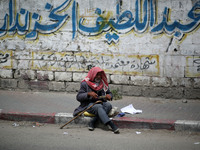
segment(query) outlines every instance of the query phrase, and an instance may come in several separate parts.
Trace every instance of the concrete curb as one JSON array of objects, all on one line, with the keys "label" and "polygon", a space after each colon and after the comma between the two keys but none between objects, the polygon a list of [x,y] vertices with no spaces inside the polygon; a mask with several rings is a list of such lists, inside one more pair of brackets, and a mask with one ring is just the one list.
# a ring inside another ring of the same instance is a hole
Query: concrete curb
[{"label": "concrete curb", "polygon": [[44,123],[55,123],[55,114],[57,113],[31,113],[15,112],[6,112],[2,110],[0,112],[0,119],[4,120],[19,121],[34,121]]},{"label": "concrete curb", "polygon": [[200,121],[185,120],[177,120],[175,123],[175,127],[176,131],[191,131],[200,132]]},{"label": "concrete curb", "polygon": [[175,121],[173,120],[164,120],[148,119],[135,118],[129,117],[123,117],[119,118],[114,118],[113,120],[116,124],[118,126],[121,128],[136,128],[153,129],[160,129],[175,130],[175,123],[174,125]]},{"label": "concrete curb", "polygon": [[[114,117],[116,118],[112,118],[113,122],[120,128],[144,129],[162,129],[180,131],[189,131],[200,132],[200,121],[179,120],[165,120],[149,119],[145,119],[129,117]],[[59,124],[63,124],[67,122],[73,118],[73,117],[72,113],[33,113],[13,112],[7,112],[0,109],[0,119],[4,120],[17,121],[28,121],[44,123]],[[89,117],[80,116],[80,117],[70,123],[70,124],[82,126],[87,126],[91,118]]]}]

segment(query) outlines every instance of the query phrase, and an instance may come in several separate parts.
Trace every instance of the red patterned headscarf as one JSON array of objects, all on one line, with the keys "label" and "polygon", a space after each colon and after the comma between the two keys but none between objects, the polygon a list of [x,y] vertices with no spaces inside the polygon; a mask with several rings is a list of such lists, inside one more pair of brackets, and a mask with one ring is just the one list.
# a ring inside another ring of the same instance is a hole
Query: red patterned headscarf
[{"label": "red patterned headscarf", "polygon": [[[104,91],[107,91],[108,89],[108,83],[107,78],[105,73],[101,68],[97,67],[93,67],[88,73],[88,74],[82,82],[85,81],[88,85],[89,86],[93,89],[93,90],[98,91],[102,89],[104,89]],[[94,83],[94,80],[97,74],[98,73],[101,72],[101,80],[98,86]]]}]

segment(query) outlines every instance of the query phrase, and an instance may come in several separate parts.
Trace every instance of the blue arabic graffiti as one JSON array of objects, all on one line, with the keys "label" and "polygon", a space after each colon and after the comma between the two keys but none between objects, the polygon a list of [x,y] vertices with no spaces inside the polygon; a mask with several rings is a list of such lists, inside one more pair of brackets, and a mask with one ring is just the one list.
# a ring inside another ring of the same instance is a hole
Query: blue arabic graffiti
[{"label": "blue arabic graffiti", "polygon": [[[123,11],[120,16],[120,11],[119,2],[116,7],[117,8],[116,13],[120,17],[116,17],[117,19],[110,18],[109,21],[100,14],[99,15],[99,16],[96,20],[96,26],[94,27],[87,27],[83,25],[84,18],[80,18],[79,23],[79,31],[87,35],[97,35],[105,31],[109,31],[110,29],[118,34],[130,32],[132,30],[133,30],[138,33],[141,33],[146,32],[149,26],[151,30],[151,33],[156,34],[165,33],[169,35],[172,35],[181,40],[184,35],[184,34],[188,33],[192,31],[199,26],[200,22],[200,13],[199,15],[198,11],[200,8],[200,1],[198,1],[188,13],[188,17],[193,20],[193,21],[187,24],[182,24],[175,20],[174,23],[168,23],[169,12],[168,14],[168,12],[169,8],[165,7],[163,14],[163,21],[157,25],[155,24],[156,16],[155,14],[157,6],[156,1],[152,0],[149,1],[150,5],[148,5],[148,0],[145,0],[142,7],[143,11],[143,18],[140,18],[140,16],[139,11],[140,13],[139,4],[139,0],[136,0],[135,4],[136,8],[135,13],[135,17],[134,19],[131,11]],[[113,36],[113,40],[117,41],[116,40]],[[111,39],[108,40],[111,41]]]},{"label": "blue arabic graffiti", "polygon": [[[63,10],[72,6],[72,39],[76,39],[77,32],[87,36],[95,36],[107,31],[105,38],[108,44],[118,42],[121,34],[125,34],[131,31],[141,34],[145,32],[149,29],[152,34],[158,34],[162,33],[173,36],[179,40],[181,40],[184,35],[191,32],[197,28],[200,24],[200,14],[198,10],[200,9],[200,0],[193,5],[192,9],[188,13],[188,18],[192,21],[187,24],[182,24],[176,20],[173,22],[169,22],[169,12],[170,8],[165,7],[162,14],[163,18],[160,23],[156,23],[157,1],[155,0],[135,0],[135,17],[133,17],[133,13],[128,10],[122,12],[120,8],[121,3],[117,0],[116,6],[116,16],[111,16],[107,13],[98,8],[93,12],[99,16],[96,19],[96,25],[93,27],[89,27],[83,24],[86,18],[82,17],[78,20],[78,3],[74,0],[65,0],[59,7],[55,8],[50,4],[46,2],[45,10],[49,12],[49,18],[52,24],[41,24],[40,22],[41,16],[36,13],[31,13],[27,10],[23,8],[20,9],[20,12],[15,14],[15,0],[9,0],[9,14],[5,14],[3,26],[0,29],[0,37],[5,36],[7,32],[14,35],[14,34],[25,35],[25,38],[34,40],[38,38],[38,33],[45,34],[49,34],[59,30],[65,23],[71,17],[67,14],[61,15],[58,13]],[[24,17],[25,22],[23,25],[19,22],[21,17]],[[30,20],[33,21],[34,27],[30,30]],[[142,9],[142,16],[140,13]]]},{"label": "blue arabic graffiti", "polygon": [[[40,23],[39,24],[40,16],[40,15],[36,13],[33,13],[32,15],[32,19],[34,22],[34,27],[31,32],[28,32],[29,28],[30,28],[29,25],[30,24],[29,20],[30,12],[22,8],[21,8],[20,12],[15,15],[14,12],[15,12],[14,6],[15,4],[15,0],[10,0],[9,3],[9,16],[7,13],[4,18],[4,23],[2,27],[0,29],[0,36],[4,36],[8,32],[15,34],[16,32],[17,31],[19,35],[23,35],[26,34],[26,38],[31,39],[36,39],[39,32],[43,34],[47,34],[52,33],[56,31],[62,27],[62,26],[66,21],[69,17],[68,14],[62,15],[58,15],[57,13],[61,11],[67,7],[71,1],[72,0],[67,0],[59,6],[57,8],[51,9],[53,8],[51,4],[47,3],[45,7],[45,10],[50,11],[49,16],[50,20],[54,23],[48,25],[44,25]],[[24,16],[25,14],[25,23],[22,27],[19,22],[20,18],[20,16]],[[8,23],[9,21],[9,25],[8,27]]]},{"label": "blue arabic graffiti", "polygon": [[189,18],[193,20],[193,22],[191,22],[188,24],[183,25],[175,20],[174,23],[170,24],[167,21],[169,16],[169,12],[167,6],[165,9],[163,13],[163,21],[151,30],[151,32],[159,32],[157,33],[165,32],[170,35],[174,33],[174,36],[178,37],[182,35],[182,37],[184,33],[188,33],[195,29],[198,25],[199,27],[200,14],[197,14],[199,13],[195,11],[199,9],[200,9],[200,1],[196,3],[193,8],[189,11],[188,16]]},{"label": "blue arabic graffiti", "polygon": [[[56,23],[48,25],[43,25],[38,22],[39,15],[35,13],[32,16],[32,18],[36,20],[35,23],[35,25],[33,31],[27,34],[26,37],[29,38],[34,38],[34,40],[37,36],[37,32],[39,31],[40,33],[44,33],[46,34],[51,33],[59,29],[65,22],[68,18],[69,17],[68,14],[62,16],[60,15],[55,14],[67,7],[69,5],[68,1],[70,0],[66,0],[63,4],[56,8],[52,9],[49,15],[49,17],[51,20],[52,21],[56,22]],[[47,2],[45,9],[49,10],[50,9],[53,7],[48,3]]]}]

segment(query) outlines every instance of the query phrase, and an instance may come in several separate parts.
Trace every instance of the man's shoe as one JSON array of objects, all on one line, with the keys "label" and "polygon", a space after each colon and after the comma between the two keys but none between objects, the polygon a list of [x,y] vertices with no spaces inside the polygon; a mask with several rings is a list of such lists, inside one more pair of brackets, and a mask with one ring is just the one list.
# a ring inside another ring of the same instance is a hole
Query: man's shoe
[{"label": "man's shoe", "polygon": [[120,132],[119,133],[119,128],[118,128],[112,132],[116,133],[114,134],[119,134]]},{"label": "man's shoe", "polygon": [[91,122],[90,121],[88,128],[91,132],[92,131],[94,130],[94,124]]},{"label": "man's shoe", "polygon": [[93,131],[95,127],[95,124],[98,118],[96,117],[94,117],[94,119],[93,117],[89,123],[88,129],[91,131]]},{"label": "man's shoe", "polygon": [[109,121],[108,124],[112,129],[115,134],[119,134],[120,132],[119,133],[119,128],[111,121]]}]

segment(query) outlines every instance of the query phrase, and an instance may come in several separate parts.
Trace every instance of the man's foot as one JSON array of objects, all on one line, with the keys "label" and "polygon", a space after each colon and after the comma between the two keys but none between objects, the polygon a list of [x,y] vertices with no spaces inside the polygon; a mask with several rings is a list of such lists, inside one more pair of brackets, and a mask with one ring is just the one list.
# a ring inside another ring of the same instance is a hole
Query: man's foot
[{"label": "man's foot", "polygon": [[88,128],[91,132],[92,131],[94,130],[94,124],[91,122],[90,121]]},{"label": "man's foot", "polygon": [[94,119],[93,117],[89,123],[88,129],[91,131],[93,131],[95,127],[95,124],[98,118],[96,117],[94,117]]},{"label": "man's foot", "polygon": [[109,121],[108,124],[112,129],[115,134],[119,134],[120,132],[119,133],[119,128],[111,121]]},{"label": "man's foot", "polygon": [[114,131],[112,131],[116,134],[117,134],[121,133],[119,132],[119,128],[118,128]]}]

